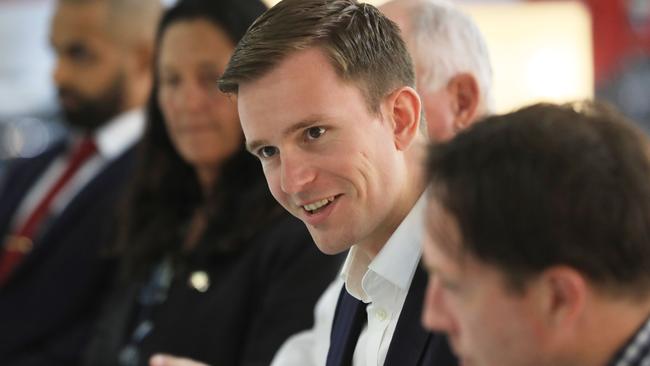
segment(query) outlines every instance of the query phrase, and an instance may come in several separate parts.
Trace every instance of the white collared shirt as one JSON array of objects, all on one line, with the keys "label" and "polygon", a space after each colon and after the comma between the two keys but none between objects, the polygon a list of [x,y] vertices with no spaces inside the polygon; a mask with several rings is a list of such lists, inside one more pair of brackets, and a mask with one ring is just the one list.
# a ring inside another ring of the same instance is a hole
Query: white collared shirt
[{"label": "white collared shirt", "polygon": [[[97,147],[97,153],[83,164],[60,193],[56,197],[50,208],[51,215],[60,214],[64,209],[89,181],[98,175],[107,164],[117,158],[136,142],[142,135],[144,127],[144,114],[142,110],[138,109],[122,113],[94,132],[94,140]],[[20,226],[55,183],[66,167],[69,156],[69,152],[54,159],[50,165],[30,189],[21,203],[12,220],[12,229]],[[79,134],[75,134],[71,137],[73,141],[70,145],[74,146],[74,141],[81,138]]]},{"label": "white collared shirt", "polygon": [[412,280],[420,260],[421,254],[422,223],[425,200],[424,193],[375,258],[371,261],[364,251],[355,246],[351,248],[340,275],[328,288],[316,304],[314,325],[312,329],[298,333],[287,340],[275,355],[272,366],[324,366],[326,362],[332,323],[341,287],[344,283],[347,291],[356,298],[368,304],[367,308],[368,324],[361,332],[353,357],[353,364],[358,366],[383,365],[404,303]]}]

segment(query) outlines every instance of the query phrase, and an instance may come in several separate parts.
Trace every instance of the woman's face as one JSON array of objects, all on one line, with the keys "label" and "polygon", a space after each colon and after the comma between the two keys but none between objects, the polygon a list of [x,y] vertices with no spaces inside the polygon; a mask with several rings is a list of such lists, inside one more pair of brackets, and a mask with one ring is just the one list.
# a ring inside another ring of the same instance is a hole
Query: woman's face
[{"label": "woman's face", "polygon": [[239,122],[235,97],[224,94],[218,90],[217,81],[225,69],[234,48],[233,43],[224,31],[207,20],[196,19],[173,23],[167,28],[162,37],[157,71],[159,78],[158,101],[163,113],[167,130],[174,145],[181,156],[199,172],[216,172],[222,162],[238,150],[244,138]]}]

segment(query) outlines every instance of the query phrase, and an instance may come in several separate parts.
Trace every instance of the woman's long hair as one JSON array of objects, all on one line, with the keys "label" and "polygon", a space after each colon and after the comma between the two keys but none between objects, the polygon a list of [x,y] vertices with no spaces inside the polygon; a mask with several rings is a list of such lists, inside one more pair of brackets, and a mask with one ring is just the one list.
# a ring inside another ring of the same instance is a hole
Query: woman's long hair
[{"label": "woman's long hair", "polygon": [[[194,249],[205,254],[236,251],[254,234],[282,211],[270,195],[260,166],[256,158],[246,152],[244,145],[222,164],[210,197],[204,197],[194,168],[182,159],[170,140],[158,101],[158,90],[159,82],[156,68],[154,66],[154,85],[147,106],[147,121],[144,136],[138,148],[139,159],[135,171],[135,176],[126,199],[118,233],[117,250],[123,257],[125,266],[123,274],[127,279],[146,275],[155,263],[165,256],[170,254],[177,262],[182,256],[182,247],[186,232],[185,228],[197,208],[205,209],[208,216],[207,226],[203,236],[206,240]],[[159,58],[161,41],[168,27],[177,22],[197,19],[208,20],[226,32],[235,45],[244,34],[249,25],[267,8],[258,0],[183,0],[164,13],[158,28],[156,42],[156,64]]]}]

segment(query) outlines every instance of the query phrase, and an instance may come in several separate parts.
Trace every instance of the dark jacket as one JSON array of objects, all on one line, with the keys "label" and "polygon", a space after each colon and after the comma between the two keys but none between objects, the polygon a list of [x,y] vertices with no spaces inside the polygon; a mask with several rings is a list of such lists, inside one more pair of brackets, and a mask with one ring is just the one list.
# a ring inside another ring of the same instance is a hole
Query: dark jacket
[{"label": "dark jacket", "polygon": [[[165,302],[157,306],[153,314],[153,330],[140,343],[139,365],[145,365],[152,354],[160,352],[190,358],[213,365],[268,365],[274,354],[286,338],[301,330],[310,328],[313,322],[313,308],[320,295],[336,275],[342,260],[342,256],[328,256],[320,253],[312,241],[303,223],[284,213],[280,219],[259,233],[238,251],[213,255],[209,260],[190,260],[189,268],[174,275]],[[138,310],[136,303],[142,284],[133,283],[125,287],[117,288],[98,327],[96,335],[89,348],[85,364],[90,366],[117,365],[117,356],[132,334]],[[205,271],[210,276],[210,287],[202,293],[189,285],[189,278],[197,271]]]},{"label": "dark jacket", "polygon": [[[134,151],[129,150],[107,166],[79,192],[61,213],[56,216],[40,238],[34,244],[34,249],[15,270],[4,287],[0,289],[0,366],[75,365],[87,338],[108,283],[112,276],[112,262],[102,257],[101,252],[106,244],[113,239],[115,201],[121,194],[126,178],[132,167]],[[12,218],[26,194],[48,166],[64,149],[64,144],[59,144],[36,158],[16,160],[9,168],[0,192],[0,239],[7,235]]]},{"label": "dark jacket", "polygon": [[[411,284],[386,356],[384,366],[455,366],[459,363],[450,349],[445,335],[440,333],[430,333],[421,326],[421,314],[427,282],[427,276],[424,270],[418,266]],[[366,313],[364,304],[347,293],[344,286],[339,297],[333,321],[330,344],[326,366],[349,366],[361,329],[365,323]]]}]

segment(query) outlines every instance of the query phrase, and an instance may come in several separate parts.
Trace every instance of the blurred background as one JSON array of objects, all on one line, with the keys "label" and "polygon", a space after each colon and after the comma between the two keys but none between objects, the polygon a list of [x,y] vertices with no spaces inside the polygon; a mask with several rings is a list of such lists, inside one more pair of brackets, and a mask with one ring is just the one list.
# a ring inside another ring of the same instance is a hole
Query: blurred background
[{"label": "blurred background", "polygon": [[[497,111],[504,112],[534,101],[567,101],[595,96],[611,102],[650,134],[650,0],[454,0],[477,21],[488,42],[494,69],[494,81]],[[63,130],[50,74],[53,64],[53,56],[49,47],[49,22],[55,0],[0,0],[0,178],[7,159],[37,155],[61,135]],[[368,1],[378,6],[384,1]],[[278,1],[267,0],[269,6]],[[167,0],[169,6],[174,0]]]}]

